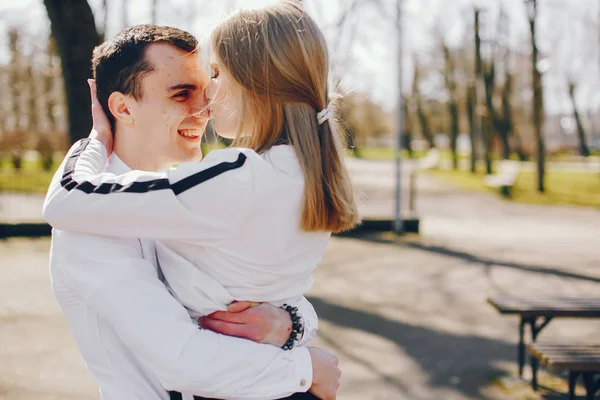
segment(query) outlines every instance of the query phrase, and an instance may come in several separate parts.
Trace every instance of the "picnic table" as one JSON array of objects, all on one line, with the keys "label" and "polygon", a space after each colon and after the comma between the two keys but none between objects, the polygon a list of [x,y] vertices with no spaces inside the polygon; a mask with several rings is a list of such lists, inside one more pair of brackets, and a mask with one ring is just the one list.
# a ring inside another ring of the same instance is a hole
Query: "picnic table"
[{"label": "picnic table", "polygon": [[[504,295],[489,297],[487,301],[502,315],[520,315],[518,354],[519,377],[522,378],[526,352],[525,337],[525,326],[529,326],[531,337],[531,343],[535,342],[540,332],[555,318],[600,318],[600,298],[566,297],[562,297],[539,299],[527,299]],[[532,387],[537,390],[537,360],[531,356],[532,378]]]}]

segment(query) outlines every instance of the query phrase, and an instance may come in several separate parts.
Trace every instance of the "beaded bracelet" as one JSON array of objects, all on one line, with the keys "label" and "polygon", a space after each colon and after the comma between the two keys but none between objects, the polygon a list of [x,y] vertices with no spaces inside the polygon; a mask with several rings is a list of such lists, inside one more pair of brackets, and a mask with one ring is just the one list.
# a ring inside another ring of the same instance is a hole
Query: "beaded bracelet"
[{"label": "beaded bracelet", "polygon": [[294,346],[297,338],[303,334],[304,330],[304,324],[302,318],[298,313],[298,308],[285,304],[281,308],[287,311],[290,315],[292,322],[292,328],[289,339],[286,342],[282,347],[283,350],[291,350]]}]

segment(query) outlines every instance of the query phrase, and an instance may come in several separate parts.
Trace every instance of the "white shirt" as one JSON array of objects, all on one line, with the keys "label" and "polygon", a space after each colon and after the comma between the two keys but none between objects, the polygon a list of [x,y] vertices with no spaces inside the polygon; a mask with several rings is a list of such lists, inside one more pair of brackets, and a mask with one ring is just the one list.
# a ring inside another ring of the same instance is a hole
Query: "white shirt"
[{"label": "white shirt", "polygon": [[[159,279],[153,241],[134,238],[112,237],[62,231],[54,229],[51,253],[51,273],[53,292],[66,316],[76,342],[91,375],[99,387],[102,400],[145,399],[168,399],[166,389],[184,392],[184,398],[191,398],[191,393],[208,397],[227,399],[273,399],[308,390],[312,381],[312,366],[307,349],[300,348],[285,352],[273,346],[257,344],[249,341],[220,335],[198,328],[181,304],[177,302]],[[303,341],[310,340],[316,328],[316,315],[308,302],[303,298],[297,305],[309,327]],[[107,169],[110,173],[126,173],[129,169],[113,154]]]},{"label": "white shirt", "polygon": [[261,156],[249,149],[230,148],[212,151],[202,162],[185,163],[163,172],[132,171],[119,176],[107,173],[100,174],[107,160],[107,154],[103,145],[95,139],[85,139],[75,144],[67,156],[68,162],[56,172],[62,181],[55,180],[46,197],[44,215],[51,225],[60,229],[107,235],[156,238],[157,254],[167,282],[179,301],[197,316],[224,309],[234,300],[269,302],[276,305],[298,300],[312,286],[312,273],[324,255],[331,232],[308,232],[301,229],[304,195],[304,176],[292,146],[276,146]]}]

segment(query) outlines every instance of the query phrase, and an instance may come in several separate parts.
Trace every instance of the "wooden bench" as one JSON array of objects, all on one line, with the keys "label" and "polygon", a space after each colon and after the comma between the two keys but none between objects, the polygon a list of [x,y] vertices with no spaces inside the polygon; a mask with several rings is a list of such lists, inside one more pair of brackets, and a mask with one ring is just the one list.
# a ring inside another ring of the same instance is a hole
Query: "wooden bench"
[{"label": "wooden bench", "polygon": [[[502,315],[516,315],[520,317],[519,334],[519,342],[517,352],[519,371],[519,377],[522,378],[525,361],[525,327],[529,326],[531,337],[531,343],[535,342],[539,334],[549,323],[554,318],[600,318],[600,298],[570,298],[563,297],[540,299],[527,299],[511,296],[501,295],[488,298],[488,302]],[[532,381],[532,387],[537,390],[537,359],[531,357]]]},{"label": "wooden bench", "polygon": [[498,165],[498,172],[494,175],[486,175],[484,178],[484,182],[487,186],[495,188],[500,188],[502,196],[510,197],[512,188],[515,184],[521,168],[521,162],[509,160],[501,160]]},{"label": "wooden bench", "polygon": [[561,343],[535,343],[529,345],[528,349],[531,356],[539,361],[544,366],[551,371],[564,370],[568,371],[569,400],[575,400],[575,388],[577,379],[581,376],[586,390],[586,400],[593,400],[595,394],[600,388],[600,344],[572,345]]}]

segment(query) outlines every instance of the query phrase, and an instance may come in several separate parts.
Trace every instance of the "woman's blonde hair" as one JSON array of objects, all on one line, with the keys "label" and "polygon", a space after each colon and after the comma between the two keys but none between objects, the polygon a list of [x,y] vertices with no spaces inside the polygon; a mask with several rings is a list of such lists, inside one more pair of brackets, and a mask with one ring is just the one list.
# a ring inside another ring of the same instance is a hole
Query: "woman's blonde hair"
[{"label": "woman's blonde hair", "polygon": [[[328,55],[325,39],[316,24],[304,11],[299,1],[285,0],[275,5],[256,10],[241,11],[226,20],[212,33],[212,43],[215,55],[241,88],[242,113],[235,146],[243,141],[245,146],[261,153],[278,144],[292,145],[305,175],[304,206],[301,228],[307,231],[324,231],[341,232],[355,227],[360,221],[351,183],[343,162],[342,144],[336,134],[334,121],[330,120],[318,124],[317,113],[328,107]],[[244,138],[239,137],[241,131],[250,135]]]}]

